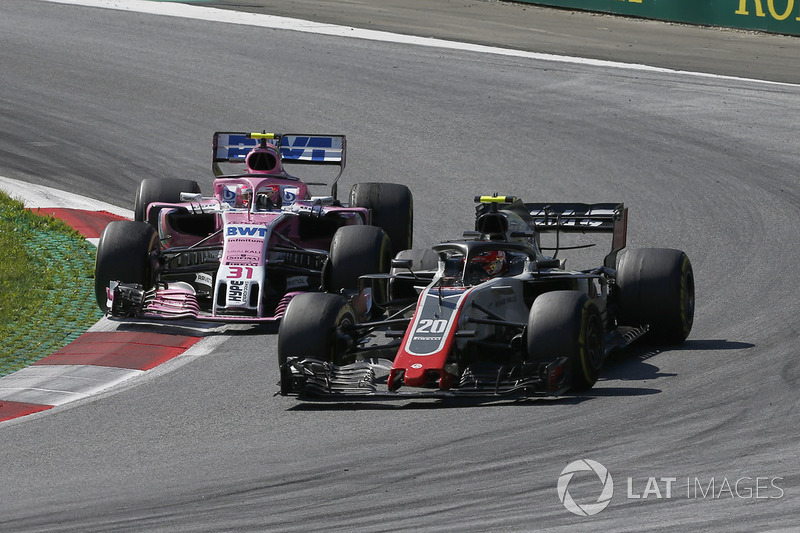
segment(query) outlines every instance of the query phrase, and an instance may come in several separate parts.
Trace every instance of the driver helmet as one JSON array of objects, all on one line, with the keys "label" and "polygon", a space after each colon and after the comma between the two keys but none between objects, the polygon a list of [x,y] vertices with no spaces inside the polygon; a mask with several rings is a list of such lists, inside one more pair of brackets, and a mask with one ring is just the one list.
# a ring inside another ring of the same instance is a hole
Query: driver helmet
[{"label": "driver helmet", "polygon": [[488,251],[479,254],[472,258],[470,264],[472,273],[474,272],[484,279],[493,277],[504,274],[508,269],[508,263],[505,251]]},{"label": "driver helmet", "polygon": [[244,185],[237,187],[236,193],[236,197],[234,207],[243,208],[249,208],[251,203],[252,197],[252,190],[249,186]]},{"label": "driver helmet", "polygon": [[281,209],[282,201],[281,189],[279,185],[272,184],[259,189],[256,196],[257,208],[262,209]]}]

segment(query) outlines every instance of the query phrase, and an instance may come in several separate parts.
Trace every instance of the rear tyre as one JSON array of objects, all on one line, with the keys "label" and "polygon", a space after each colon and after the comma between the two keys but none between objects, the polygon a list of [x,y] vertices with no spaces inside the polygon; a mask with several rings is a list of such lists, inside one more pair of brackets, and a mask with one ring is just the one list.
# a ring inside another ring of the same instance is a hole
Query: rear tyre
[{"label": "rear tyre", "polygon": [[400,184],[368,182],[356,184],[352,187],[350,194],[350,206],[363,207],[371,209],[372,225],[382,228],[386,233],[391,241],[393,253],[397,253],[401,251],[412,247],[413,233],[413,197],[409,187]]},{"label": "rear tyre", "polygon": [[142,180],[137,191],[134,203],[134,220],[147,222],[156,227],[158,223],[158,210],[153,211],[148,218],[146,218],[148,205],[155,202],[174,203],[180,202],[180,194],[183,192],[200,193],[201,191],[197,182],[193,180],[174,178],[149,178]]},{"label": "rear tyre", "polygon": [[278,354],[280,373],[280,391],[283,396],[292,392],[292,374],[286,363],[289,357],[309,358],[336,364],[343,364],[347,362],[345,355],[347,348],[346,335],[341,329],[355,322],[355,317],[345,298],[339,295],[323,293],[305,293],[292,298],[281,321],[278,334]]},{"label": "rear tyre", "polygon": [[358,278],[363,275],[389,272],[391,243],[385,232],[380,227],[359,225],[341,227],[336,232],[332,240],[325,276],[325,288],[327,292],[337,293],[343,290],[353,291],[358,289]]},{"label": "rear tyre", "polygon": [[[439,255],[430,248],[413,248],[400,251],[395,255],[395,259],[403,259],[412,261],[411,269],[414,271],[421,270],[436,270],[438,266]],[[401,269],[401,271],[406,269]]]},{"label": "rear tyre", "polygon": [[111,221],[102,232],[98,245],[95,270],[95,290],[98,306],[103,312],[107,312],[107,298],[106,289],[111,281],[140,284],[145,290],[154,287],[158,258],[157,254],[159,247],[158,235],[153,227],[143,222],[129,221]]},{"label": "rear tyre", "polygon": [[[412,260],[411,269],[413,272],[435,270],[438,268],[438,255],[430,248],[405,249],[396,254],[395,259],[399,259]],[[417,293],[414,289],[414,285],[423,285],[428,283],[421,282],[412,279],[398,278],[392,278],[390,282],[390,295],[392,300],[411,298],[417,298]],[[393,275],[400,273],[404,273],[408,274],[408,269],[402,268],[398,269],[392,268],[390,273]]]},{"label": "rear tyre", "polygon": [[695,301],[694,279],[692,265],[685,253],[674,249],[645,248],[629,250],[618,257],[615,297],[618,308],[618,320],[621,325],[634,326],[650,325],[648,336],[655,341],[670,344],[680,344],[687,338],[693,325]]},{"label": "rear tyre", "polygon": [[601,315],[595,303],[584,294],[576,291],[551,291],[536,297],[529,313],[527,333],[527,347],[529,361],[550,362],[560,357],[567,357],[568,384],[572,390],[579,391],[591,389],[598,380],[605,357],[604,341],[605,333]]}]

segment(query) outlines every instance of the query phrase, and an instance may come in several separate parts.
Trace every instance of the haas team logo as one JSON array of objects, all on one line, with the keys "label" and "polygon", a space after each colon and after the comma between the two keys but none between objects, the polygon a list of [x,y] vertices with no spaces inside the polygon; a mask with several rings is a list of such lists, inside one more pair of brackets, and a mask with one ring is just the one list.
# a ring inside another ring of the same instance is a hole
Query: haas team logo
[{"label": "haas team logo", "polygon": [[[608,506],[613,494],[613,480],[607,469],[601,464],[595,461],[587,459],[581,459],[571,463],[564,468],[559,477],[557,486],[557,490],[559,498],[568,511],[580,516],[591,516],[597,514]],[[569,493],[569,485],[576,473],[584,471],[594,472],[602,483],[602,490],[595,503],[577,504]]]}]

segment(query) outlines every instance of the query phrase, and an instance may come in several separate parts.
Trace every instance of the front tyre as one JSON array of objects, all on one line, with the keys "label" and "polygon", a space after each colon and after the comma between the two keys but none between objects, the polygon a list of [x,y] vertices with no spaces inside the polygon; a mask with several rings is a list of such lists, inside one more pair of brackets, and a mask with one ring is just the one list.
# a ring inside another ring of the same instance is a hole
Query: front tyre
[{"label": "front tyre", "polygon": [[156,230],[146,223],[133,221],[112,221],[105,228],[98,243],[95,271],[95,292],[98,305],[103,312],[107,311],[107,296],[106,291],[110,281],[140,284],[146,290],[154,286],[158,262],[159,241]]},{"label": "front tyre", "polygon": [[282,396],[292,392],[292,374],[286,364],[289,357],[307,358],[337,364],[343,364],[348,362],[346,354],[348,343],[347,326],[355,323],[355,315],[343,296],[324,293],[305,293],[296,296],[291,300],[281,321],[278,334],[278,354],[280,373],[280,389]]},{"label": "front tyre", "polygon": [[591,389],[598,379],[605,356],[604,338],[605,334],[602,318],[596,304],[584,294],[576,291],[552,291],[543,294],[536,298],[530,310],[527,331],[527,349],[529,361],[550,362],[562,357],[567,359],[568,384],[572,390],[579,391]]},{"label": "front tyre", "polygon": [[618,257],[616,285],[616,302],[618,306],[618,320],[621,325],[636,326],[649,325],[650,329],[648,335],[654,340],[668,344],[680,344],[688,337],[693,325],[695,302],[695,293],[693,269],[690,261],[684,252],[674,249],[645,248],[629,250]]}]

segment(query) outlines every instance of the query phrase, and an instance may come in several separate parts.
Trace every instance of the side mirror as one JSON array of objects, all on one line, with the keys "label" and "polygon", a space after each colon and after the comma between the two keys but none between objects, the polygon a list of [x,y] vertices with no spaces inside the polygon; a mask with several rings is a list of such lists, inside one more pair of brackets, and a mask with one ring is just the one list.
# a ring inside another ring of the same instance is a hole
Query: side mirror
[{"label": "side mirror", "polygon": [[202,199],[202,194],[200,193],[180,192],[180,200],[183,202],[200,202]]},{"label": "side mirror", "polygon": [[411,270],[413,263],[412,259],[391,259],[391,267],[397,269],[406,269]]},{"label": "side mirror", "polygon": [[560,259],[546,258],[548,259],[539,260],[535,262],[536,268],[539,269],[549,269],[556,268],[554,269],[562,268],[563,270],[563,265]]}]

